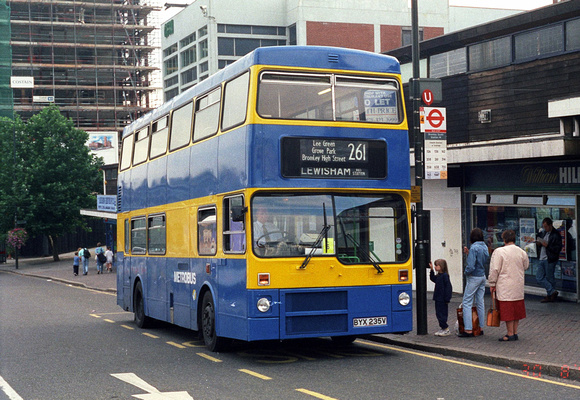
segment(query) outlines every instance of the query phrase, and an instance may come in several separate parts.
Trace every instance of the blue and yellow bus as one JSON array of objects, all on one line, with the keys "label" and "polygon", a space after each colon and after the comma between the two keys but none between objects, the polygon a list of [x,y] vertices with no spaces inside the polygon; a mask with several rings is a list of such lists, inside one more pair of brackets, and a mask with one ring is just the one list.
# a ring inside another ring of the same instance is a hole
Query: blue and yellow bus
[{"label": "blue and yellow bus", "polygon": [[399,63],[390,56],[339,48],[290,46],[259,48],[127,126],[123,132],[118,191],[118,305],[134,313],[137,326],[144,327],[153,320],[162,320],[200,332],[207,347],[216,352],[231,339],[247,341],[326,337],[347,343],[362,335],[412,330],[411,288],[410,203],[409,145]]}]

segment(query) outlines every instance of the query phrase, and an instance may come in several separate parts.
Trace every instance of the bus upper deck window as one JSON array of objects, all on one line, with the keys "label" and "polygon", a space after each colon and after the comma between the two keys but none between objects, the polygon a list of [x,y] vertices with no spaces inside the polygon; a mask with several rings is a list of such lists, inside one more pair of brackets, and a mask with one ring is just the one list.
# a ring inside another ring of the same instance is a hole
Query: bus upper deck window
[{"label": "bus upper deck window", "polygon": [[133,159],[133,165],[136,165],[142,163],[147,159],[149,144],[149,132],[148,127],[146,127],[136,132],[135,137],[135,141]]}]

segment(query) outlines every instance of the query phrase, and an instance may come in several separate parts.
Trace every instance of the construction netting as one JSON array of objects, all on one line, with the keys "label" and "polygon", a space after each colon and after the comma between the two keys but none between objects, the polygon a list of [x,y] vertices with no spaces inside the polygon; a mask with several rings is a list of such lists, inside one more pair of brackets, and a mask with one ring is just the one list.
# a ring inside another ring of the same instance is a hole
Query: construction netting
[{"label": "construction netting", "polygon": [[6,0],[0,0],[0,117],[13,117],[13,94],[10,86],[11,72],[12,54],[10,42],[11,36],[10,13],[10,7],[6,4]]}]

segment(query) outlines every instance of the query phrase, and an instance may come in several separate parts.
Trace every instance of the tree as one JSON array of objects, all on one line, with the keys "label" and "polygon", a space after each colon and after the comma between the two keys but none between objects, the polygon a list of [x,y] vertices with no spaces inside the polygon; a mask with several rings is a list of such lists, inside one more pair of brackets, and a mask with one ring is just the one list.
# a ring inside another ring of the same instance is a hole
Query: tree
[{"label": "tree", "polygon": [[[17,118],[9,135],[16,134],[16,162],[10,169],[13,177],[1,177],[13,181],[5,202],[0,202],[0,212],[14,216],[15,209],[19,220],[26,220],[26,229],[33,237],[42,234],[47,235],[53,250],[53,257],[55,261],[59,260],[57,244],[59,237],[80,227],[87,229],[85,220],[80,214],[80,208],[94,207],[96,203],[96,193],[102,185],[101,159],[91,154],[86,144],[88,137],[87,133],[74,127],[73,122],[62,115],[56,106],[49,106],[31,118],[25,125]],[[0,143],[3,149],[8,149],[14,146],[4,147],[6,141],[6,123],[0,123]],[[7,157],[2,155],[1,162],[6,162]]]}]

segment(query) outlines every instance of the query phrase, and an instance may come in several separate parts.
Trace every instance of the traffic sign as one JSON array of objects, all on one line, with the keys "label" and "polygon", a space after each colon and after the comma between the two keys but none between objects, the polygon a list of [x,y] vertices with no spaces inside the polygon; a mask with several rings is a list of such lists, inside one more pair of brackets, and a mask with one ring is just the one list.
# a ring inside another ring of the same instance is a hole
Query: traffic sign
[{"label": "traffic sign", "polygon": [[432,91],[428,89],[427,89],[423,91],[422,96],[422,101],[428,106],[432,104],[434,99],[434,96]]},{"label": "traffic sign", "polygon": [[421,107],[420,110],[421,132],[446,132],[446,109],[443,107]]}]

